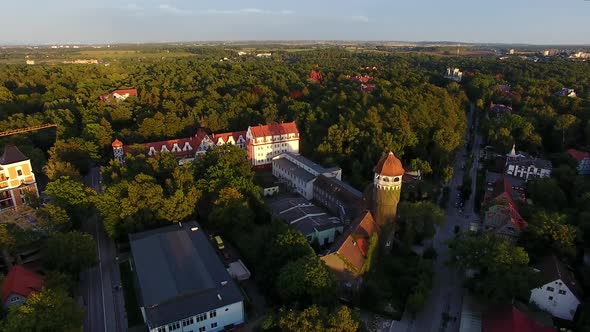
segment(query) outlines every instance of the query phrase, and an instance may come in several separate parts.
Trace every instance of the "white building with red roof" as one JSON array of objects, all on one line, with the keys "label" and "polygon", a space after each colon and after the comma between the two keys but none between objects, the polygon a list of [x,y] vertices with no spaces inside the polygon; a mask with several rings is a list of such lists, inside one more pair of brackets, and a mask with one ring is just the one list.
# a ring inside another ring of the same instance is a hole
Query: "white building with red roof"
[{"label": "white building with red roof", "polygon": [[181,164],[193,161],[198,155],[206,153],[209,149],[225,144],[235,145],[247,151],[248,158],[256,168],[266,168],[272,166],[272,158],[284,152],[299,153],[299,133],[294,122],[287,123],[252,126],[246,131],[229,132],[216,134],[209,134],[200,128],[193,137],[131,145],[126,145],[117,138],[112,144],[114,158],[123,163],[125,153],[129,153],[137,146],[145,148],[147,156],[154,157],[157,153],[168,152],[174,154]]},{"label": "white building with red roof", "polygon": [[115,98],[116,101],[121,101],[126,100],[128,97],[133,96],[137,98],[138,94],[136,89],[118,89],[108,93],[103,94],[98,98],[104,102],[108,102],[110,98]]}]

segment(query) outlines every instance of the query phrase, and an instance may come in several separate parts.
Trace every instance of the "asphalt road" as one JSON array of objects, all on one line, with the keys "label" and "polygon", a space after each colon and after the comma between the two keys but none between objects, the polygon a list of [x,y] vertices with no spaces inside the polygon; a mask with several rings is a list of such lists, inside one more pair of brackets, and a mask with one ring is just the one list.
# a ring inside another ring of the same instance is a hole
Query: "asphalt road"
[{"label": "asphalt road", "polygon": [[[460,272],[446,266],[446,263],[449,259],[449,250],[445,242],[454,236],[454,226],[459,226],[462,232],[468,231],[469,223],[477,219],[476,215],[473,210],[474,204],[475,189],[474,187],[470,198],[464,205],[464,213],[460,213],[455,204],[459,192],[458,188],[462,183],[464,170],[462,168],[465,161],[465,147],[456,153],[454,169],[454,175],[449,184],[450,192],[448,206],[445,212],[445,223],[438,228],[433,240],[433,246],[438,253],[430,297],[424,309],[414,317],[406,312],[401,321],[392,323],[390,332],[407,332],[414,331],[418,332],[439,331],[451,332],[459,331],[462,301],[464,290],[462,286],[463,278]],[[473,167],[469,171],[473,179],[472,184],[475,188],[478,163],[480,137],[474,135],[475,142],[472,150],[474,157]],[[466,140],[474,115],[474,108],[472,104],[468,116],[468,124],[466,134]],[[443,316],[444,312],[450,317],[443,328]]]},{"label": "asphalt road", "polygon": [[[86,309],[86,316],[84,330],[90,332],[112,332],[127,331],[127,322],[124,307],[124,301],[122,290],[118,287],[121,283],[118,263],[116,259],[116,249],[113,241],[109,238],[97,216],[93,216],[82,223],[82,230],[92,235],[96,239],[99,259],[99,265],[81,273],[80,294],[83,298]],[[101,189],[100,173],[98,168],[93,168],[86,179],[86,183],[100,193]]]}]

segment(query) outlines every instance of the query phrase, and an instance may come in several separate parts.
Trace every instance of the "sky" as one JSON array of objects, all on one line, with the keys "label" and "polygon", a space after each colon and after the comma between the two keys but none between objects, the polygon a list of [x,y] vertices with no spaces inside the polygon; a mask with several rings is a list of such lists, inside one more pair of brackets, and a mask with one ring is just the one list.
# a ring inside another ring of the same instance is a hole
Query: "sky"
[{"label": "sky", "polygon": [[282,40],[380,40],[403,41],[450,41],[484,43],[590,44],[590,0],[295,0],[79,0],[0,0],[0,44],[57,44],[200,41]]}]

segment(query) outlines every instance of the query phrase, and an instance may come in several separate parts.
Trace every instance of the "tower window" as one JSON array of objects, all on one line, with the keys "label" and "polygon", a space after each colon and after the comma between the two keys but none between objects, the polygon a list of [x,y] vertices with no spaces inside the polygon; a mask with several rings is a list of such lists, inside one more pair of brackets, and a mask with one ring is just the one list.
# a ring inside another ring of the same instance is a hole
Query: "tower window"
[{"label": "tower window", "polygon": [[387,177],[383,177],[383,181],[388,182],[389,182],[389,178]]},{"label": "tower window", "polygon": [[400,180],[400,178],[399,177],[395,177],[394,182],[399,182]]}]

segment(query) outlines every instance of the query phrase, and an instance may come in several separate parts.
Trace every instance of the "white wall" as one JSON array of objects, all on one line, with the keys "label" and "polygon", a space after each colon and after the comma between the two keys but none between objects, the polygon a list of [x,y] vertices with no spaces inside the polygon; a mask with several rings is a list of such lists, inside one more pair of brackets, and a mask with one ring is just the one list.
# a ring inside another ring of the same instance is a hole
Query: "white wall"
[{"label": "white wall", "polygon": [[[574,315],[580,302],[567,286],[560,280],[556,280],[556,281],[548,283],[539,288],[536,288],[531,291],[530,303],[534,302],[542,309],[550,313],[556,317],[568,320],[573,320]],[[547,290],[547,287],[552,287],[554,291]],[[560,290],[565,291],[565,294],[559,294]],[[552,297],[551,301],[548,297]]]},{"label": "white wall", "polygon": [[[207,332],[211,331],[214,332],[223,330],[224,326],[232,324],[237,325],[241,324],[245,322],[245,315],[242,301],[235,303],[216,309],[216,317],[209,318],[209,312],[207,312],[207,319],[198,323],[196,320],[196,315],[192,317],[194,322],[192,325],[182,326],[182,322],[186,319],[179,321],[180,325],[180,329],[175,329],[174,332],[198,332],[200,327],[205,327]],[[150,332],[158,332],[158,328],[150,329]],[[217,323],[216,327],[212,329],[212,323]],[[166,323],[166,331],[169,331],[167,327]]]},{"label": "white wall", "polygon": [[296,190],[297,192],[308,200],[311,200],[313,197],[313,185],[315,178],[310,181],[306,182],[299,178],[295,177],[295,175],[291,173],[286,170],[279,168],[273,161],[272,169],[272,173],[276,178],[287,180],[290,186]]}]

